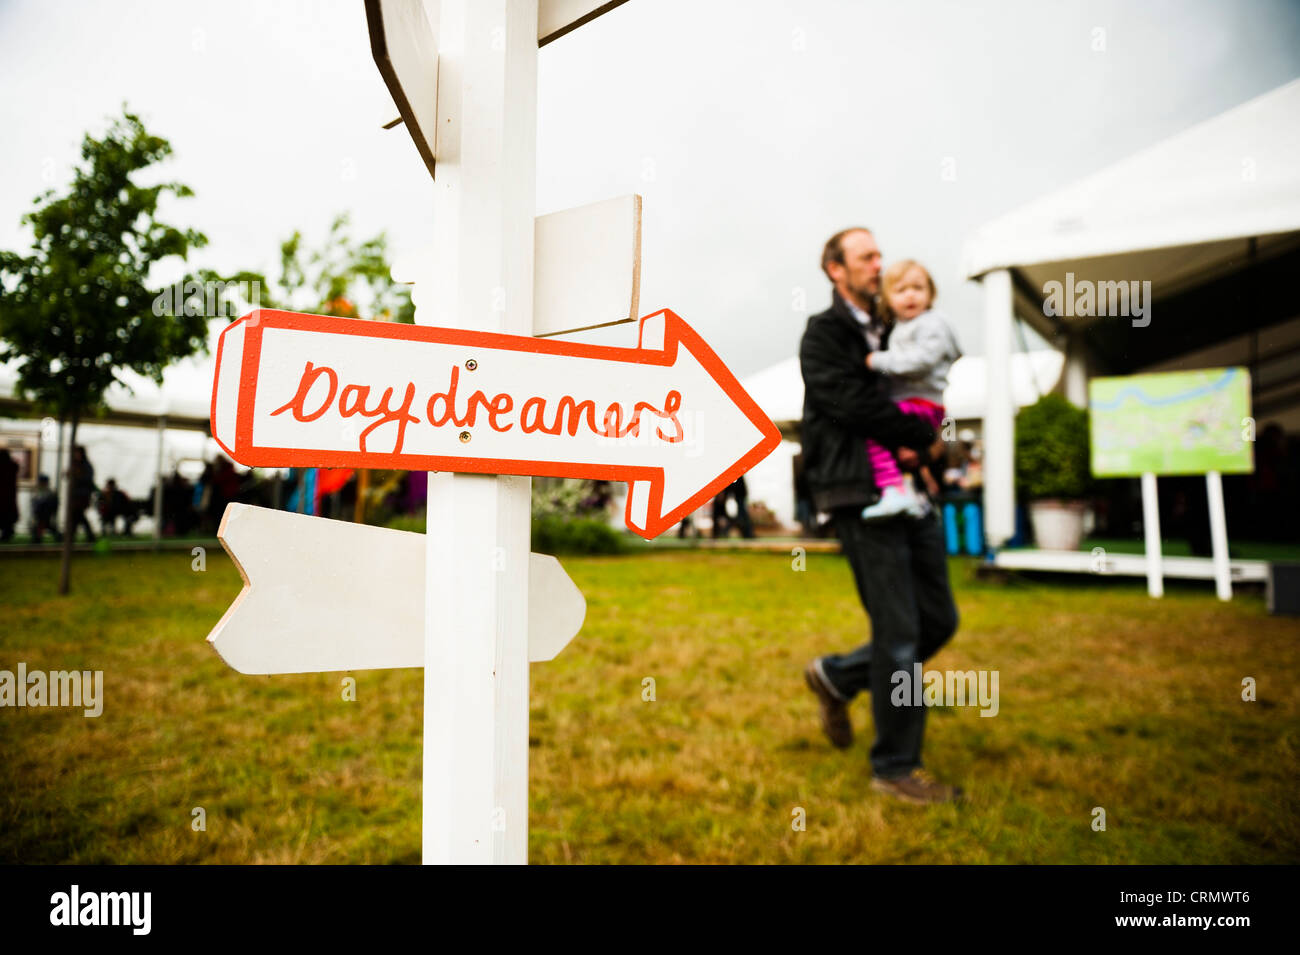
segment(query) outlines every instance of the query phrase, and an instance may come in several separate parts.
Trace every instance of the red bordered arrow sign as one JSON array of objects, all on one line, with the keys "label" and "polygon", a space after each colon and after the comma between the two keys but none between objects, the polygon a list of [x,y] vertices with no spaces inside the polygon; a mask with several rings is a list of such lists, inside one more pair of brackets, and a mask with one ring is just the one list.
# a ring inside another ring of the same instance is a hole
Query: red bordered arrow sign
[{"label": "red bordered arrow sign", "polygon": [[705,342],[678,315],[666,309],[642,319],[637,348],[609,347],[476,331],[373,322],[267,310],[254,311],[225,329],[219,342],[211,412],[212,435],[233,459],[248,466],[360,467],[575,477],[628,482],[627,526],[647,539],[666,531],[764,458],[780,441],[779,432]]}]

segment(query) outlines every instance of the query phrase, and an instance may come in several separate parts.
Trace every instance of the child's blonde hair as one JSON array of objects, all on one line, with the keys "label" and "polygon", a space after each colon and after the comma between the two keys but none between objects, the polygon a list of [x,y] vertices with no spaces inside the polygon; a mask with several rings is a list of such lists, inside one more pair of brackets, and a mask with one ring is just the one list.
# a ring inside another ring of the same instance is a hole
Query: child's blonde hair
[{"label": "child's blonde hair", "polygon": [[925,277],[929,293],[931,306],[937,296],[937,290],[932,276],[926,268],[914,259],[904,259],[891,264],[884,272],[882,278],[881,293],[879,299],[879,309],[881,318],[886,324],[895,322],[895,317],[889,305],[888,297],[891,290],[906,273],[913,268],[920,269]]}]

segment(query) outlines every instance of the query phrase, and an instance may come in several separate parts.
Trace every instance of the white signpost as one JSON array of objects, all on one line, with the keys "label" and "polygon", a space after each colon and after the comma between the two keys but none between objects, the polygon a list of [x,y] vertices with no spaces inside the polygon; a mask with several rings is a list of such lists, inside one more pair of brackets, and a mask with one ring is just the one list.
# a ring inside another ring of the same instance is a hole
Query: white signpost
[{"label": "white signpost", "polygon": [[[637,314],[640,199],[628,197],[539,218],[535,216],[536,77],[538,43],[547,43],[619,4],[575,0],[531,0],[374,0],[366,5],[375,59],[434,178],[434,243],[427,260],[402,267],[394,277],[416,283],[416,327],[257,311],[226,329],[219,348],[212,411],[212,432],[236,461],[249,464],[430,469],[423,568],[415,557],[420,537],[231,505],[223,522],[221,538],[245,577],[246,588],[209,638],[226,660],[250,673],[424,665],[423,859],[427,863],[523,863],[527,860],[528,662],[552,657],[579,628],[586,605],[556,561],[530,554],[530,474],[628,481],[627,525],[645,537],[655,537],[762,459],[779,443],[780,434],[701,338],[667,309],[642,319],[637,348],[596,347],[540,337],[629,320]],[[335,569],[333,578],[308,577],[323,558]],[[372,606],[373,587],[386,598]]]}]

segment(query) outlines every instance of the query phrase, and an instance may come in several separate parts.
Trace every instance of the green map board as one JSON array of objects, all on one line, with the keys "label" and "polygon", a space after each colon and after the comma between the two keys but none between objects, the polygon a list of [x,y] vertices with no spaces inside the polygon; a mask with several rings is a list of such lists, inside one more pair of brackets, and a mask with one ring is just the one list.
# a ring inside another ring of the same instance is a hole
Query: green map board
[{"label": "green map board", "polygon": [[1089,384],[1092,473],[1098,477],[1139,476],[1147,471],[1160,475],[1253,472],[1253,423],[1245,420],[1251,416],[1249,371],[1236,367],[1092,379]]}]

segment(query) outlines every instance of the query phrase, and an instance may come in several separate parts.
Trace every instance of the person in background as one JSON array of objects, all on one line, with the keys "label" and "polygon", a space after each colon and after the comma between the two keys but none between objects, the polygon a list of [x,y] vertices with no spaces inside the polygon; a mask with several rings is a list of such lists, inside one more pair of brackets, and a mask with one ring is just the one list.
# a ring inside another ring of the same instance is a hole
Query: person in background
[{"label": "person in background", "polygon": [[1250,507],[1245,513],[1255,518],[1248,521],[1249,532],[1260,540],[1285,540],[1286,521],[1278,519],[1294,506],[1294,501],[1288,501],[1287,486],[1291,483],[1288,479],[1285,434],[1278,422],[1268,422],[1259,432],[1255,450],[1255,470],[1245,480],[1250,493]]},{"label": "person in background", "polygon": [[12,539],[19,515],[17,503],[17,489],[18,465],[7,448],[0,450],[0,543],[7,542]]},{"label": "person in background", "polygon": [[208,513],[212,496],[213,464],[207,462],[193,487],[191,494],[191,509],[195,517],[197,526],[201,534],[211,534],[215,532],[215,525],[209,526]]},{"label": "person in background", "polygon": [[35,545],[43,543],[44,535],[48,531],[56,542],[61,542],[62,534],[57,527],[56,520],[58,505],[57,495],[52,491],[48,476],[42,473],[38,475],[36,487],[31,500],[32,518],[32,541]]},{"label": "person in background", "polygon": [[237,500],[240,492],[241,480],[231,460],[219,454],[214,463],[211,481],[211,493],[208,497],[206,515],[209,526],[215,529],[220,525],[227,504]]},{"label": "person in background", "polygon": [[78,445],[73,448],[71,460],[67,474],[69,482],[68,502],[71,512],[70,533],[74,542],[77,530],[84,526],[88,541],[93,544],[97,540],[86,514],[93,496],[97,489],[94,480],[94,468],[87,456],[84,446]]},{"label": "person in background", "polygon": [[876,521],[862,520],[863,506],[873,503],[874,478],[867,452],[867,438],[895,452],[900,466],[914,470],[940,453],[933,427],[921,416],[905,414],[887,397],[884,377],[868,366],[867,355],[887,346],[889,331],[878,321],[876,298],[880,290],[880,250],[870,230],[855,227],[833,235],[822,249],[822,268],[833,288],[831,308],[809,318],[798,351],[805,392],[801,432],[806,473],[816,509],[830,513],[871,625],[871,641],[847,653],[833,653],[813,659],[805,669],[803,678],[820,703],[822,728],[835,747],[850,747],[854,735],[847,706],[860,692],[869,692],[876,737],[870,753],[873,790],[910,803],[938,803],[958,799],[960,791],[933,778],[922,767],[921,753],[926,719],[925,706],[895,705],[891,699],[895,673],[911,673],[950,640],[959,618],[950,587],[943,533],[935,516],[918,519],[902,515]]},{"label": "person in background", "polygon": [[940,482],[942,487],[945,492],[960,490],[966,474],[970,459],[970,442],[963,440],[958,443],[949,446],[944,464]]},{"label": "person in background", "polygon": [[[712,508],[712,522],[711,537],[716,538],[729,536],[732,525],[739,527],[742,535],[746,539],[752,539],[755,535],[747,504],[747,489],[743,474],[714,497]],[[730,514],[732,501],[734,503],[735,515]]]},{"label": "person in background", "polygon": [[177,468],[164,484],[163,515],[164,533],[182,537],[188,534],[195,524],[196,519],[192,504],[193,489]]},{"label": "person in background", "polygon": [[117,533],[118,518],[122,521],[124,535],[130,537],[139,508],[117,485],[115,479],[109,478],[99,496],[98,509],[102,531],[105,535]]},{"label": "person in background", "polygon": [[812,497],[804,471],[804,460],[802,452],[794,454],[792,460],[793,484],[795,503],[795,518],[803,530],[805,536],[811,537],[815,535],[817,528],[817,521],[816,514],[812,501]]},{"label": "person in background", "polygon": [[[950,369],[961,353],[955,338],[943,315],[932,306],[936,293],[932,277],[924,267],[912,260],[901,260],[884,271],[880,307],[886,323],[892,326],[887,348],[867,353],[865,361],[870,369],[887,375],[891,398],[902,411],[921,417],[938,432],[945,415],[943,402]],[[862,510],[863,520],[876,520],[904,513],[923,518],[930,510],[929,501],[917,491],[901,471],[889,449],[868,438],[867,448],[875,482],[882,492],[881,500]],[[937,496],[940,488],[927,467],[918,469],[930,497]]]}]

